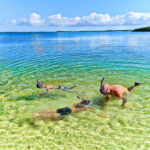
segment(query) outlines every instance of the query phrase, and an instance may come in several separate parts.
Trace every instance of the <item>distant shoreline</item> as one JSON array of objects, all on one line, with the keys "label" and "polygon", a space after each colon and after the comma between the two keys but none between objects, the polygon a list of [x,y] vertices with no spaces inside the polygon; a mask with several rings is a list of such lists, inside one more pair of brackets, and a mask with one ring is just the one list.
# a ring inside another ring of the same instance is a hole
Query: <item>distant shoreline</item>
[{"label": "distant shoreline", "polygon": [[1,31],[0,33],[58,33],[73,32],[150,32],[150,27],[140,27],[142,28],[138,28],[131,30],[86,30],[72,31],[59,30],[57,31]]},{"label": "distant shoreline", "polygon": [[148,26],[149,27],[145,27],[134,29],[133,32],[150,32],[150,27]]},{"label": "distant shoreline", "polygon": [[88,30],[90,31],[86,30],[88,31],[84,30],[86,31],[82,30],[80,31],[55,31],[58,32],[114,32],[119,31],[117,32],[121,31],[125,31],[123,32],[129,31],[133,31],[131,30],[98,30],[92,31]]},{"label": "distant shoreline", "polygon": [[86,30],[88,31],[84,30],[80,30],[82,31],[26,31],[28,32],[22,31],[10,31],[0,32],[1,33],[57,33],[70,32],[121,32],[134,31],[132,30],[94,30],[96,31],[92,30],[93,31],[89,30],[90,31]]}]

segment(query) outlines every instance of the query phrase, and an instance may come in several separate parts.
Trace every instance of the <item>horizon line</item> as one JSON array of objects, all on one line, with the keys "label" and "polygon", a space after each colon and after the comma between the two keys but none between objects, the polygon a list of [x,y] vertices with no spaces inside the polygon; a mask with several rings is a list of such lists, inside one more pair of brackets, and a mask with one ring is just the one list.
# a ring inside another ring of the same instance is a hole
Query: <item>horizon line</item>
[{"label": "horizon line", "polygon": [[59,30],[57,31],[0,31],[0,33],[49,33],[47,32],[52,33],[54,33],[57,32],[55,33],[60,32],[108,32],[121,31],[134,31],[132,30],[76,30],[78,31],[74,30]]}]

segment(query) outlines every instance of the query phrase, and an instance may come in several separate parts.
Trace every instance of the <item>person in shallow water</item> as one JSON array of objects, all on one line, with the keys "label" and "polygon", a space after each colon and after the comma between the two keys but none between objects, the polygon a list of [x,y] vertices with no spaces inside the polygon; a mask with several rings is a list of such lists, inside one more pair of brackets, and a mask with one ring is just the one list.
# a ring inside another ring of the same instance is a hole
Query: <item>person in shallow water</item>
[{"label": "person in shallow water", "polygon": [[[79,103],[78,103],[71,107],[65,107],[60,109],[54,110],[50,110],[38,113],[34,113],[33,116],[35,118],[41,118],[56,119],[60,119],[66,116],[67,115],[77,113],[82,111],[86,111],[87,110],[91,112],[96,113],[97,116],[101,117],[105,117],[106,118],[107,116],[99,114],[97,114],[93,109],[89,108],[89,106],[91,103],[91,101],[89,100],[85,100],[87,99],[82,98],[82,101]],[[80,97],[78,96],[76,97],[80,99]]]},{"label": "person in shallow water", "polygon": [[122,99],[122,105],[120,106],[124,107],[126,102],[127,102],[127,99],[122,95],[125,93],[127,93],[134,89],[135,87],[141,84],[142,83],[136,82],[135,81],[134,85],[128,88],[123,87],[122,85],[115,85],[103,84],[104,78],[104,76],[101,81],[100,88],[100,93],[106,96],[107,98],[108,99],[109,99],[108,95],[114,96],[118,97]]},{"label": "person in shallow water", "polygon": [[71,89],[78,87],[77,85],[76,87],[76,85],[69,88],[62,86],[59,85],[59,86],[51,84],[47,85],[43,84],[44,83],[39,83],[38,79],[37,81],[37,86],[35,87],[40,88],[45,88],[46,89],[46,93],[38,94],[40,95],[44,95],[49,93],[51,89],[58,89],[72,93],[83,93],[80,91],[74,91]]}]

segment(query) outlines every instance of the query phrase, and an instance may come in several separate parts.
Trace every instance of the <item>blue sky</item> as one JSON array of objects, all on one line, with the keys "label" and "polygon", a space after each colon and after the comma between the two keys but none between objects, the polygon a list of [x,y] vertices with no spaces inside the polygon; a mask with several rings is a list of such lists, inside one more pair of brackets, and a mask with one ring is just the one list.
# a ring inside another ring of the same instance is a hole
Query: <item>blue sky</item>
[{"label": "blue sky", "polygon": [[73,0],[31,0],[0,0],[0,31],[44,31],[67,30],[93,30],[116,29],[132,29],[137,27],[146,26],[150,25],[150,0]]}]

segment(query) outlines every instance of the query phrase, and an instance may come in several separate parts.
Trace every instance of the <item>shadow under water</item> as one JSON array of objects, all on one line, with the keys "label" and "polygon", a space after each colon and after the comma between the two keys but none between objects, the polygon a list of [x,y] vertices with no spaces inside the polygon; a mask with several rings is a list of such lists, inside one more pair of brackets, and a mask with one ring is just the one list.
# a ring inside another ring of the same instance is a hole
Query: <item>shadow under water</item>
[{"label": "shadow under water", "polygon": [[39,99],[40,97],[36,95],[32,95],[28,96],[20,96],[15,99],[19,101],[20,100],[30,101]]},{"label": "shadow under water", "polygon": [[99,96],[95,97],[93,99],[93,104],[101,107],[102,110],[105,108],[109,100],[105,97]]}]

